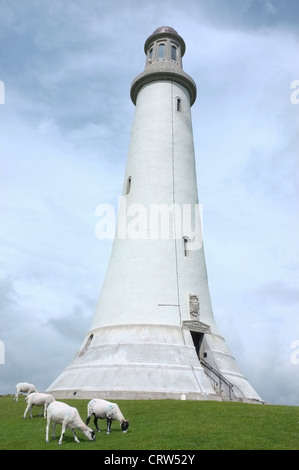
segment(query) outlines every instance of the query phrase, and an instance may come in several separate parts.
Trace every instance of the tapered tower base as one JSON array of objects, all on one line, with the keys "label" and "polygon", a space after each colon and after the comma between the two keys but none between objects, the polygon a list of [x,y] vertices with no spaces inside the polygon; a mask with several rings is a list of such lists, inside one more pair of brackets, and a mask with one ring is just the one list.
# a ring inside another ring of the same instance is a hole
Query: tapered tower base
[{"label": "tapered tower base", "polygon": [[60,397],[72,396],[85,397],[104,396],[110,398],[135,398],[139,399],[160,398],[180,398],[184,396],[193,399],[206,398],[211,395],[217,398],[196,356],[193,344],[181,328],[168,325],[131,325],[104,327],[91,331],[71,364],[51,386],[48,391]]},{"label": "tapered tower base", "polygon": [[[247,381],[236,368],[230,371],[230,379],[239,385],[234,385],[216,370],[205,370],[207,362],[200,363],[194,342],[197,333],[193,332],[194,338],[188,329],[167,325],[129,325],[103,327],[91,331],[84,341],[76,356],[72,362],[47,390],[57,398],[85,398],[104,397],[110,399],[162,399],[166,398],[194,400],[233,400],[251,402],[261,402],[261,398],[257,395]],[[231,357],[218,351],[217,353],[228,365]],[[207,351],[203,354],[208,355]]]}]

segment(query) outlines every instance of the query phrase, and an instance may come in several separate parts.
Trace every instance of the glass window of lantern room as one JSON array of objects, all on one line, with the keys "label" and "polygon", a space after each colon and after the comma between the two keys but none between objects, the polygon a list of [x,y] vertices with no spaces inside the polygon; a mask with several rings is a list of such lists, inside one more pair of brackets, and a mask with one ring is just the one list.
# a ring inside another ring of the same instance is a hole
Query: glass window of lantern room
[{"label": "glass window of lantern room", "polygon": [[159,44],[158,49],[158,56],[159,60],[160,58],[164,58],[165,54],[165,44]]},{"label": "glass window of lantern room", "polygon": [[175,61],[177,60],[177,49],[173,44],[171,47],[171,59]]},{"label": "glass window of lantern room", "polygon": [[152,47],[149,51],[149,60],[152,60],[153,54],[153,49]]}]

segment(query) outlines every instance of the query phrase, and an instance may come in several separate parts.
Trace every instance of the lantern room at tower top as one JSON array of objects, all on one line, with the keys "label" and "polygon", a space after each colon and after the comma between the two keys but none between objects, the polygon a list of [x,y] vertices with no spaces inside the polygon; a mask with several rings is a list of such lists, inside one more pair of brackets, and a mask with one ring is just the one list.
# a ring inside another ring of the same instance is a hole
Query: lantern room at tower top
[{"label": "lantern room at tower top", "polygon": [[156,29],[149,37],[146,41],[144,47],[145,54],[147,55],[147,64],[150,64],[153,60],[158,59],[165,59],[172,60],[179,63],[182,68],[182,58],[184,55],[186,49],[184,39],[171,27],[167,26],[163,26]]},{"label": "lantern room at tower top", "polygon": [[131,98],[134,104],[136,104],[137,95],[141,88],[148,83],[157,80],[174,80],[182,85],[188,90],[190,97],[190,106],[193,105],[196,99],[196,85],[192,78],[183,71],[182,61],[186,48],[183,38],[171,27],[167,26],[163,26],[156,29],[148,38],[145,43],[144,49],[146,56],[146,63],[144,72],[138,75],[131,85]]}]

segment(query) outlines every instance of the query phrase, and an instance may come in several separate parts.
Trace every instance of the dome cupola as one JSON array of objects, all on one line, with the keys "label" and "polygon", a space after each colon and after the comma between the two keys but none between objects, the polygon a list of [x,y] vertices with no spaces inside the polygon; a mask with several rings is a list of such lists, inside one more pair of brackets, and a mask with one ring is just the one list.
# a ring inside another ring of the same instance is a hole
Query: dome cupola
[{"label": "dome cupola", "polygon": [[170,80],[181,84],[188,90],[190,97],[190,105],[194,104],[196,97],[196,86],[192,78],[183,71],[182,62],[182,58],[186,49],[185,43],[182,37],[178,34],[176,30],[169,26],[161,26],[154,31],[147,39],[144,46],[144,51],[146,55],[146,62],[144,71],[136,77],[131,86],[131,98],[134,104],[136,104],[137,96],[140,89],[145,85],[153,81],[164,80]]}]

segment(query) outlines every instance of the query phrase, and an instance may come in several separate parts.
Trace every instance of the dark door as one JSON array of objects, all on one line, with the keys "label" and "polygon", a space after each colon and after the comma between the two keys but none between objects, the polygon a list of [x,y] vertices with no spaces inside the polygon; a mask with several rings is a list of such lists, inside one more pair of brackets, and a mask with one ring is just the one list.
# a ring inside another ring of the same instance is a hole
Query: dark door
[{"label": "dark door", "polygon": [[204,334],[202,333],[191,331],[190,331],[196,352],[199,358],[200,358],[200,348],[202,343],[203,337]]}]

